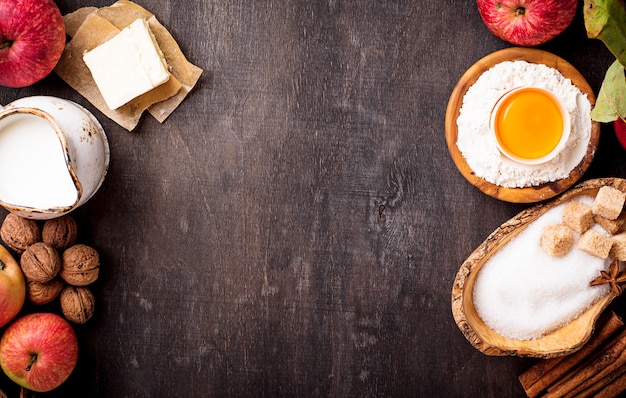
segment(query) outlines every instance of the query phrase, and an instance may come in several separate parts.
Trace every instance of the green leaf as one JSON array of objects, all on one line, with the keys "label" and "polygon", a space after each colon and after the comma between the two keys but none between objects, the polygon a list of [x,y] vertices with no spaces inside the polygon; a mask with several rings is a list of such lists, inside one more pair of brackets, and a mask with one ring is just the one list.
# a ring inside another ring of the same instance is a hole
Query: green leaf
[{"label": "green leaf", "polygon": [[607,71],[597,98],[595,106],[591,112],[591,118],[596,121],[606,123],[611,122],[619,118],[625,119],[626,115],[626,77],[624,67],[616,60]]},{"label": "green leaf", "polygon": [[624,4],[624,0],[584,0],[584,21],[587,34],[589,38],[601,40],[609,50],[623,66],[626,66],[626,8]]}]

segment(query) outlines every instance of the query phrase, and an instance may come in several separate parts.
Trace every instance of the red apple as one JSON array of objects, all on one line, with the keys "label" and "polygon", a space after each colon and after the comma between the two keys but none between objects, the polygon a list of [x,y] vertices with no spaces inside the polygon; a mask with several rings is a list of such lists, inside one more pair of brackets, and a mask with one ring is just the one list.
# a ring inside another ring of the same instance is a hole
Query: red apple
[{"label": "red apple", "polygon": [[19,312],[24,304],[26,288],[24,276],[18,263],[8,251],[4,247],[0,245],[0,328],[10,322]]},{"label": "red apple", "polygon": [[490,31],[498,37],[515,45],[524,46],[536,46],[551,40],[565,30],[573,20],[576,12],[578,1],[574,0],[477,0],[478,9],[483,21]]},{"label": "red apple", "polygon": [[60,316],[52,313],[34,313],[22,316],[9,325],[0,340],[0,365],[2,369],[9,378],[24,388],[32,391],[43,392],[53,390],[62,384],[70,375],[74,369],[78,358],[78,344],[76,335],[71,325]]},{"label": "red apple", "polygon": [[613,124],[615,133],[618,140],[621,146],[625,149],[626,149],[626,123],[623,119],[619,118],[613,122]]},{"label": "red apple", "polygon": [[65,25],[59,9],[53,0],[0,0],[0,85],[15,88],[29,86],[42,79],[51,73],[61,57],[66,41]]}]

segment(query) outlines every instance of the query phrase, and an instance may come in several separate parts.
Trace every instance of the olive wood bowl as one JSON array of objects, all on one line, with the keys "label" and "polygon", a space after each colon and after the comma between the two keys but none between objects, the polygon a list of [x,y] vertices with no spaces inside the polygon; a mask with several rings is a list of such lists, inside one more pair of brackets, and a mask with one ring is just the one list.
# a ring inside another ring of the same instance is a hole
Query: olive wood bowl
[{"label": "olive wood bowl", "polygon": [[463,262],[455,278],[452,290],[452,311],[456,324],[469,342],[477,349],[485,354],[495,356],[517,356],[547,358],[566,355],[579,349],[585,344],[593,332],[597,319],[616,296],[612,292],[603,297],[577,318],[568,324],[540,338],[532,340],[516,340],[503,337],[487,326],[479,316],[473,305],[473,288],[477,275],[488,259],[530,224],[549,210],[572,199],[582,195],[594,196],[602,186],[611,186],[626,193],[626,180],[618,178],[602,178],[582,182],[556,198],[525,210],[503,224],[490,234],[482,244]]}]

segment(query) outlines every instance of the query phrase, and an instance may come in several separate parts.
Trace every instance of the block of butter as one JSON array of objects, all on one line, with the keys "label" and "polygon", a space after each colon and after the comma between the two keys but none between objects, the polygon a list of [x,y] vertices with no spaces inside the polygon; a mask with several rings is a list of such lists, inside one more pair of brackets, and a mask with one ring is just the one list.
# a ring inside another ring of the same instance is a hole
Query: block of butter
[{"label": "block of butter", "polygon": [[166,82],[170,76],[167,64],[161,51],[145,19],[138,18],[108,41],[83,54],[83,59],[90,71],[94,80],[108,107],[112,110],[116,109],[141,95]]}]

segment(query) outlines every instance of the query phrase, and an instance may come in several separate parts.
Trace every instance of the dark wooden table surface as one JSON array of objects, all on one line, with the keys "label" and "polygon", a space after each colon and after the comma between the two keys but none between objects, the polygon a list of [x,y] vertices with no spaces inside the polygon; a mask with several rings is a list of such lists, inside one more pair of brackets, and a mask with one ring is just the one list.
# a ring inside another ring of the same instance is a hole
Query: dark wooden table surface
[{"label": "dark wooden table surface", "polygon": [[[120,397],[240,397],[255,396],[410,397],[507,397],[524,396],[516,376],[533,363],[532,359],[484,356],[467,342],[454,323],[450,307],[452,281],[461,263],[496,227],[530,205],[507,203],[488,197],[469,184],[455,168],[445,144],[444,119],[448,97],[462,73],[481,57],[511,45],[494,37],[482,23],[474,0],[356,1],[159,0],[137,2],[154,13],[172,33],[191,62],[204,69],[199,85],[163,125],[146,116],[131,134],[104,116],[54,74],[27,89],[0,88],[0,104],[29,95],[53,95],[73,100],[93,111],[106,130],[111,146],[111,168],[99,193],[74,214],[79,223],[82,241],[99,249],[103,268],[94,289],[98,308],[92,321],[76,328],[80,341],[80,362],[68,382],[48,396]],[[584,75],[596,93],[613,58],[601,42],[586,39],[580,4],[575,21],[562,36],[540,47],[567,59]],[[609,125],[604,125],[598,154],[583,178],[626,176],[626,152],[620,148]],[[63,14],[84,6],[107,6],[113,1],[57,0]],[[15,387],[5,378],[0,378],[0,387],[15,396]]]}]

